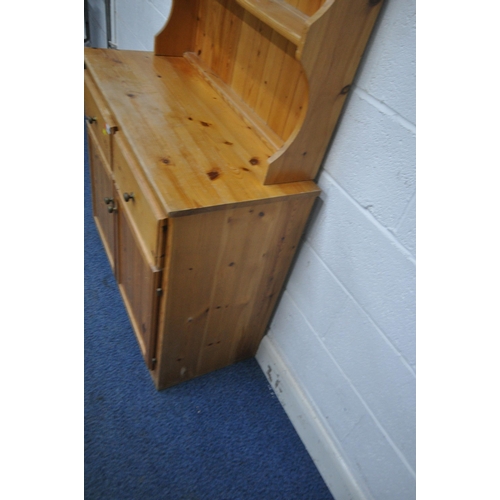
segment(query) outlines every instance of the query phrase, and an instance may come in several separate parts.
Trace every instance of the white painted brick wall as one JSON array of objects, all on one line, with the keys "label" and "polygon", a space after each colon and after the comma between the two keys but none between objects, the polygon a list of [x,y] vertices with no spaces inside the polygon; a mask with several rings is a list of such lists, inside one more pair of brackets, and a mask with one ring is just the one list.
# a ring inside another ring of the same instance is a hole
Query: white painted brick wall
[{"label": "white painted brick wall", "polygon": [[[171,9],[171,0],[115,0],[114,5],[115,12],[116,42],[118,49],[127,50],[153,51],[154,36],[165,24]],[[105,4],[104,0],[88,0],[91,43],[93,47],[107,47],[106,30]]]},{"label": "white painted brick wall", "polygon": [[133,0],[117,0],[116,9],[116,29],[117,33],[116,38],[118,48],[124,50],[137,50],[152,51],[154,44],[154,35],[160,31],[165,24],[169,14],[171,6],[171,0],[145,0],[141,1]]},{"label": "white painted brick wall", "polygon": [[[324,168],[335,180],[359,205],[367,210],[384,226],[394,232],[405,210],[415,191],[415,127],[409,123],[404,125],[386,108],[365,92],[355,87],[349,99],[348,115],[339,128],[335,137],[335,143],[324,163]],[[343,144],[341,148],[336,144]]]},{"label": "white painted brick wall", "polygon": [[[367,498],[379,500],[409,500],[415,497],[415,200],[415,0],[388,0],[383,9],[318,180],[323,192],[313,214],[283,297],[271,325],[268,337],[326,428]],[[328,484],[329,471],[321,470]]]},{"label": "white painted brick wall", "polygon": [[[368,492],[367,497],[382,500],[404,500],[414,498],[414,475],[402,452],[393,445],[393,440],[362,396],[356,386],[356,382],[368,392],[377,382],[363,383],[362,376],[357,380],[350,380],[346,372],[350,367],[344,368],[327,346],[320,340],[306,316],[288,292],[284,293],[275,317],[269,335],[278,347],[286,362],[287,368],[292,372],[323,424],[334,440],[340,444],[344,460],[357,478],[359,483],[363,483]],[[383,393],[388,399],[392,399],[386,388],[380,386],[371,399],[376,399],[378,394]],[[369,353],[364,358],[351,360],[351,364],[357,364],[362,367],[363,361],[370,357]],[[372,358],[371,364],[382,364],[387,356],[379,360]],[[411,427],[411,420],[403,424],[404,428]],[[355,344],[356,340],[347,339],[347,343]],[[364,347],[357,347],[351,350],[356,351]],[[393,382],[392,386],[397,386],[397,382]],[[358,335],[365,333],[362,329]],[[377,374],[378,380],[383,377]],[[360,321],[353,315],[355,321]],[[349,330],[344,335],[349,336]]]},{"label": "white painted brick wall", "polygon": [[416,124],[416,103],[415,80],[416,56],[416,0],[386,0],[382,21],[375,30],[358,75],[357,87],[374,96],[377,100],[386,105],[412,124]]},{"label": "white painted brick wall", "polygon": [[[267,336],[289,372],[330,438],[366,498],[377,500],[410,500],[415,498],[415,228],[416,220],[415,169],[415,0],[386,0],[318,180],[323,192],[311,218],[303,243]],[[171,5],[170,0],[117,0],[117,40],[119,49],[152,50],[154,34],[165,24]],[[104,1],[90,0],[91,35],[94,46],[106,46]],[[317,464],[334,493],[328,473]],[[258,352],[257,360],[265,358]]]}]

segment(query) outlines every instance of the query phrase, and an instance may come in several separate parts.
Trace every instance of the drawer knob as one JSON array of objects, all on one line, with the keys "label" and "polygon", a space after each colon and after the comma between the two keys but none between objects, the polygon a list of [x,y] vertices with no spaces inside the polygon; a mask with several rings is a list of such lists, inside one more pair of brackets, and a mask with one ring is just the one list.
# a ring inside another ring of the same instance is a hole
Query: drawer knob
[{"label": "drawer knob", "polygon": [[113,203],[110,205],[109,205],[107,209],[110,214],[115,213],[113,212],[117,212],[117,208],[115,204]]},{"label": "drawer knob", "polygon": [[109,204],[113,202],[113,199],[108,197],[105,197],[104,200],[105,204],[109,205]]},{"label": "drawer knob", "polygon": [[86,117],[88,123],[91,124],[97,122],[97,118],[95,117]]},{"label": "drawer knob", "polygon": [[125,202],[127,202],[132,199],[133,201],[134,197],[134,193],[124,193],[123,197],[124,197]]}]

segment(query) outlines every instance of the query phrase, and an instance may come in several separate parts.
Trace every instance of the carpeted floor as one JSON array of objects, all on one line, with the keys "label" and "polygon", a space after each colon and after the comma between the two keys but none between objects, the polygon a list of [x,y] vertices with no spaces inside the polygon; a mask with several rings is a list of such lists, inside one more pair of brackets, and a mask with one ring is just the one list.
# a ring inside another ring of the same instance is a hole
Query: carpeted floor
[{"label": "carpeted floor", "polygon": [[331,500],[332,497],[255,360],[246,361],[161,392],[156,391],[143,361],[91,215],[88,159],[85,147],[85,488],[85,500],[282,500]]}]

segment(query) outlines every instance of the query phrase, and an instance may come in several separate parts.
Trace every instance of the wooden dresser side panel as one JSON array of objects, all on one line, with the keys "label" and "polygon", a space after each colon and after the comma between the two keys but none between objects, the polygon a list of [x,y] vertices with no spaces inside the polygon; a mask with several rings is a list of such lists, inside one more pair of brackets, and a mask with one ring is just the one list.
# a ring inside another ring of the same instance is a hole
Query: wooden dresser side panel
[{"label": "wooden dresser side panel", "polygon": [[275,203],[259,204],[172,219],[169,231],[168,268],[164,277],[166,293],[160,318],[157,371],[153,375],[158,388],[161,389],[223,367],[254,355],[264,334],[300,240],[317,192]]},{"label": "wooden dresser side panel", "polygon": [[298,54],[306,74],[309,87],[309,99],[306,115],[300,126],[294,130],[282,148],[269,159],[269,168],[264,184],[276,184],[316,178],[318,172],[344,104],[383,2],[370,2],[366,0],[330,0],[330,5],[325,4],[325,11],[310,27],[307,37]]}]

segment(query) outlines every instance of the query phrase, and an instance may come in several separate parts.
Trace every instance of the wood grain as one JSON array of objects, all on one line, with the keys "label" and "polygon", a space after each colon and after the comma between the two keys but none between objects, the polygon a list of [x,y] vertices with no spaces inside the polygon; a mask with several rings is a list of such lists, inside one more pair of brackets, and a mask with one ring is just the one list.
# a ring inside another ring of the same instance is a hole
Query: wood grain
[{"label": "wood grain", "polygon": [[325,0],[282,0],[284,1],[304,14],[308,16],[311,16],[316,13],[325,2]]},{"label": "wood grain", "polygon": [[[316,176],[381,5],[374,6],[367,0],[174,0],[170,18],[155,39],[155,53],[85,48],[85,112],[96,116],[88,126],[92,175],[94,215],[144,358],[159,390],[255,355],[272,315],[319,189],[311,179]],[[103,199],[110,195],[117,210],[110,214]],[[112,135],[98,135],[101,124],[111,125]],[[125,192],[135,196],[126,203]]]},{"label": "wood grain", "polygon": [[[182,12],[182,18],[189,26],[190,40],[195,39],[193,52],[199,57],[201,73],[212,86],[241,117],[254,128],[264,143],[273,149],[265,166],[263,182],[267,185],[315,179],[370,35],[383,2],[374,3],[367,0],[198,0],[179,7],[182,2],[174,2],[174,11]],[[161,36],[167,39],[168,25]],[[173,36],[176,41],[178,28],[174,28]]]},{"label": "wood grain", "polygon": [[284,143],[283,139],[274,132],[260,116],[256,114],[253,108],[251,107],[228,85],[209,67],[194,53],[187,52],[183,55],[187,61],[191,63],[200,74],[233,110],[244,120],[246,124],[252,128],[255,132],[270,149],[278,150]]},{"label": "wood grain", "polygon": [[170,249],[168,274],[163,277],[167,294],[160,323],[158,355],[159,363],[154,375],[157,385],[161,389],[254,355],[263,336],[298,244],[316,194],[306,197],[194,215],[172,219],[169,228]]},{"label": "wood grain", "polygon": [[[122,209],[128,212],[128,218],[136,233],[140,234],[140,239],[144,244],[146,253],[154,265],[160,266],[163,258],[164,247],[162,227],[167,224],[166,216],[157,202],[153,192],[146,181],[141,171],[135,163],[129,149],[118,132],[115,136],[114,175],[117,190],[122,201]],[[132,197],[125,201],[125,194]]]},{"label": "wood grain", "polygon": [[184,52],[193,50],[197,27],[197,20],[196,16],[199,0],[173,0],[170,15],[165,25],[154,38],[154,52],[156,55],[175,56],[181,56]]},{"label": "wood grain", "polygon": [[[199,68],[205,68],[208,81],[225,84],[214,88],[224,91],[222,95],[231,97],[235,109],[239,110],[245,108],[253,110],[257,117],[255,123],[262,122],[258,129],[264,139],[274,146],[278,142],[281,146],[292,129],[287,124],[289,116],[295,116],[297,108],[303,108],[307,99],[307,89],[302,68],[295,58],[296,47],[271,27],[238,4],[233,0],[206,0],[200,3],[198,14],[199,24],[194,52],[200,60]],[[272,140],[273,134],[278,140]],[[301,93],[296,92],[298,87]]]},{"label": "wood grain", "polygon": [[158,321],[158,312],[160,296],[157,292],[161,285],[161,270],[150,263],[149,256],[145,254],[140,236],[135,232],[120,199],[118,205],[118,218],[119,244],[116,249],[119,262],[117,277],[118,285],[142,353],[149,369],[155,368],[153,360],[156,355],[156,344]]},{"label": "wood grain", "polygon": [[93,130],[90,126],[87,126],[91,175],[93,216],[107,256],[114,273],[115,271],[115,259],[116,245],[115,222],[115,213],[109,214],[108,209],[109,205],[105,203],[105,198],[116,199],[110,167],[105,159]]},{"label": "wood grain", "polygon": [[302,12],[283,0],[235,0],[242,6],[253,15],[265,23],[288,40],[296,45],[299,44],[306,30],[308,17]]},{"label": "wood grain", "polygon": [[87,68],[120,125],[120,132],[167,216],[174,217],[200,210],[206,211],[242,203],[250,204],[261,201],[301,195],[318,189],[311,181],[272,186],[263,186],[267,165],[267,161],[274,151],[220,96],[185,58],[154,57],[151,53],[127,51],[108,51],[104,49],[85,49]]},{"label": "wood grain", "polygon": [[303,122],[299,124],[280,150],[271,157],[265,183],[269,184],[315,178],[319,169],[346,98],[380,9],[382,1],[373,7],[367,0],[331,0],[323,6],[309,28],[304,44],[299,49],[297,55],[303,65],[309,84],[309,98],[307,111]]},{"label": "wood grain", "polygon": [[112,165],[112,145],[111,136],[117,129],[116,122],[106,105],[100,93],[91,78],[87,77],[89,73],[85,72],[84,87],[84,108],[86,119],[90,129],[94,132],[94,136],[97,140],[102,151],[104,157],[110,166]]}]

